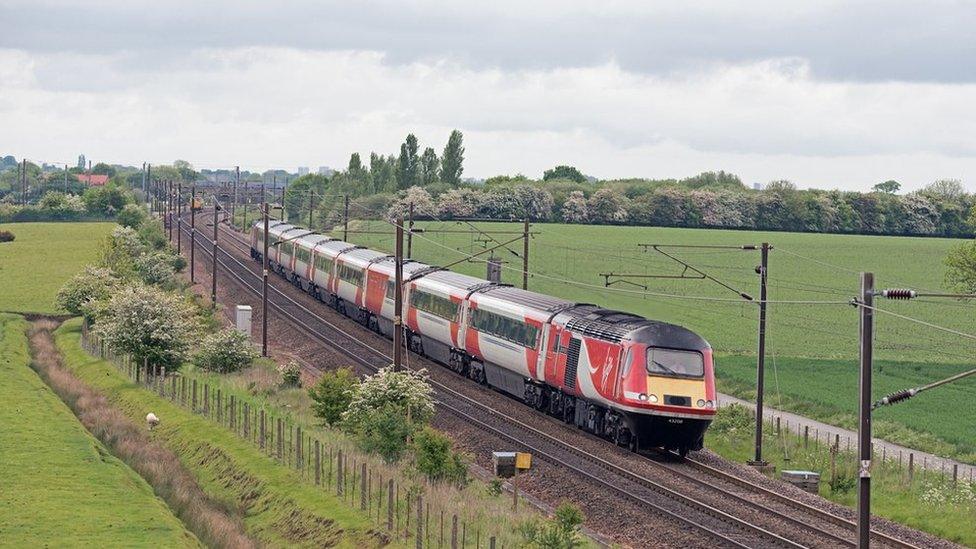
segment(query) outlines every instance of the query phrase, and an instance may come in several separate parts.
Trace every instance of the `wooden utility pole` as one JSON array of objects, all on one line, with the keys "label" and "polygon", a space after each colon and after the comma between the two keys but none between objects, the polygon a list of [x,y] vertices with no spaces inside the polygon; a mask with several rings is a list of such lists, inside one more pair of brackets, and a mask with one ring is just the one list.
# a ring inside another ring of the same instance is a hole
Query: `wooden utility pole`
[{"label": "wooden utility pole", "polygon": [[529,229],[529,218],[528,213],[526,213],[523,225],[523,252],[522,256],[523,264],[522,275],[523,273],[522,289],[527,290],[528,283],[529,263],[529,236],[530,238]]},{"label": "wooden utility pole", "polygon": [[749,464],[760,467],[767,465],[762,456],[763,410],[764,386],[764,372],[766,337],[767,278],[769,243],[763,242],[760,249],[761,253],[761,262],[757,270],[760,277],[760,291],[759,314],[757,370],[756,422],[755,429],[755,449],[754,460]]},{"label": "wooden utility pole", "polygon": [[414,202],[409,203],[408,213],[409,217],[408,220],[407,243],[406,252],[406,258],[412,258],[412,230],[414,226]]},{"label": "wooden utility pole", "polygon": [[147,203],[151,203],[151,198],[149,190],[152,183],[151,180],[151,163],[146,163],[146,197]]},{"label": "wooden utility pole", "polygon": [[240,171],[239,166],[235,166],[235,179],[234,186],[233,201],[231,205],[231,225],[232,227],[236,226],[236,207],[238,200],[238,190],[240,182]]},{"label": "wooden utility pole", "polygon": [[174,209],[173,181],[169,180],[167,183],[167,210],[166,217],[168,224],[168,233],[169,241],[171,242],[173,238],[173,213]]},{"label": "wooden utility pole", "polygon": [[19,181],[21,185],[20,196],[21,194],[21,204],[27,206],[26,177],[26,159],[22,159],[22,160],[19,166]]},{"label": "wooden utility pole", "polygon": [[[349,211],[349,198],[348,194],[344,195],[344,199],[343,234],[343,241],[348,242],[348,233]],[[402,230],[402,223],[401,228]]]},{"label": "wooden utility pole", "polygon": [[860,318],[860,347],[859,351],[860,373],[859,390],[860,394],[859,407],[858,450],[859,456],[858,503],[857,507],[858,549],[867,549],[870,544],[870,472],[872,460],[871,425],[871,405],[873,350],[873,312],[874,282],[873,273],[861,272]]},{"label": "wooden utility pole", "polygon": [[212,308],[216,310],[217,304],[217,280],[218,274],[217,270],[218,232],[219,221],[218,216],[218,212],[220,208],[216,193],[214,195],[213,231],[212,254],[212,283],[211,294]]},{"label": "wooden utility pole", "polygon": [[180,180],[177,187],[177,242],[178,254],[181,254],[182,216],[182,183]]},{"label": "wooden utility pole", "polygon": [[309,208],[308,227],[311,231],[312,226],[313,216],[313,200],[314,192],[310,187],[309,192]]},{"label": "wooden utility pole", "polygon": [[65,164],[64,173],[64,192],[68,194],[68,166],[69,165]]},{"label": "wooden utility pole", "polygon": [[247,189],[247,181],[245,181],[243,189],[244,191],[244,195],[243,206],[244,212],[242,224],[242,230],[248,230],[247,223],[247,216],[248,212],[249,200]]},{"label": "wooden utility pole", "polygon": [[263,263],[262,310],[262,357],[268,357],[268,290],[269,260],[268,256],[269,250],[269,206],[267,201],[263,201],[262,206],[264,217],[263,254]]},{"label": "wooden utility pole", "polygon": [[395,304],[393,328],[394,332],[394,359],[393,368],[395,372],[401,370],[403,342],[402,340],[403,334],[402,321],[403,311],[403,298],[402,294],[403,286],[403,218],[399,217],[396,222],[395,263],[395,294],[394,298]]},{"label": "wooden utility pole", "polygon": [[196,198],[195,193],[195,184],[191,188],[190,208],[191,212],[190,257],[190,272],[191,284],[195,282],[195,224],[196,206],[195,202]]}]

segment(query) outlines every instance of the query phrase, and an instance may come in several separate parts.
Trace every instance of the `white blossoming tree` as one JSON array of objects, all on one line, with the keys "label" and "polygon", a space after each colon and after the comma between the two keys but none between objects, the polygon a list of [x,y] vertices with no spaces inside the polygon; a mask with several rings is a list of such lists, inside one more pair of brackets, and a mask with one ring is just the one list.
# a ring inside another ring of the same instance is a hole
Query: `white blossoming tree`
[{"label": "white blossoming tree", "polygon": [[108,301],[96,324],[95,331],[115,353],[130,353],[139,363],[146,359],[152,365],[162,366],[172,371],[178,369],[187,356],[191,337],[197,328],[194,308],[181,296],[143,285],[131,285],[118,290]]},{"label": "white blossoming tree", "polygon": [[104,302],[108,300],[121,282],[110,269],[91,266],[87,266],[84,271],[74,276],[63,285],[56,296],[56,303],[59,308],[76,315],[80,314],[85,316],[89,321],[94,320],[95,302]]},{"label": "white blossoming tree", "polygon": [[401,408],[404,414],[409,414],[412,422],[424,424],[432,418],[434,412],[433,389],[429,383],[426,370],[414,371],[406,370],[396,371],[390,366],[379,370],[376,374],[366,377],[355,389],[352,400],[342,419],[349,425],[354,425],[375,409],[391,404]]}]

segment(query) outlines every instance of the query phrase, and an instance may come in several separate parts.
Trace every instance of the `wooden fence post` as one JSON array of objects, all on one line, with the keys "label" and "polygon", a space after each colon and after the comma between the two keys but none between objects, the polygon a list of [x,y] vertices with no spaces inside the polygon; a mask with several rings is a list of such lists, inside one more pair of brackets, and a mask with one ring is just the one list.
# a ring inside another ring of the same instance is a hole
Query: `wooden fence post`
[{"label": "wooden fence post", "polygon": [[277,457],[280,461],[283,456],[283,422],[281,418],[277,418],[276,424],[277,428],[276,430],[277,446]]},{"label": "wooden fence post", "polygon": [[424,516],[423,511],[423,497],[418,495],[417,502],[417,511],[416,534],[416,545],[417,549],[423,549],[423,524],[424,524],[423,520]]},{"label": "wooden fence post", "polygon": [[914,468],[914,454],[910,451],[908,461],[908,481],[910,485],[913,480]]},{"label": "wooden fence post", "polygon": [[314,444],[315,462],[315,469],[314,476],[316,485],[321,485],[321,453],[320,442],[316,439]]},{"label": "wooden fence post", "polygon": [[367,475],[366,477],[367,470],[366,463],[364,460],[361,465],[360,480],[360,511],[366,511],[368,498],[367,483]]},{"label": "wooden fence post", "polygon": [[192,383],[192,411],[195,412],[197,411],[197,404],[198,387],[197,380],[193,378]]},{"label": "wooden fence post", "polygon": [[266,429],[266,423],[265,410],[261,408],[260,412],[259,431],[259,447],[262,451],[265,449]]},{"label": "wooden fence post", "polygon": [[457,514],[453,514],[452,518],[451,539],[451,549],[457,549],[458,545],[458,519]]},{"label": "wooden fence post", "polygon": [[337,495],[342,496],[343,494],[343,456],[342,451],[340,448],[337,453],[336,479],[336,483]]},{"label": "wooden fence post", "polygon": [[394,501],[393,480],[392,478],[388,480],[387,491],[387,507],[388,505],[387,514],[387,531],[393,531]]}]

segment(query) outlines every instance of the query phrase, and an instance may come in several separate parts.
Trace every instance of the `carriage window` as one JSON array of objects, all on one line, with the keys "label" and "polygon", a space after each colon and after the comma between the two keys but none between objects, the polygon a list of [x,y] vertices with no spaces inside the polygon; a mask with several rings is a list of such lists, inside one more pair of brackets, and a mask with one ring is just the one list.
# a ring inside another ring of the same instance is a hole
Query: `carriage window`
[{"label": "carriage window", "polygon": [[292,256],[294,252],[294,245],[291,243],[286,243],[282,244],[282,253],[287,255]]},{"label": "carriage window", "polygon": [[449,299],[417,290],[410,291],[410,302],[411,306],[439,317],[450,320],[455,320],[457,316],[458,306]]},{"label": "carriage window", "polygon": [[308,263],[310,256],[310,251],[304,248],[303,249],[300,245],[295,247],[297,259],[303,262]]},{"label": "carriage window", "polygon": [[480,332],[484,332],[529,348],[534,348],[537,343],[539,329],[523,322],[484,310],[474,309],[471,316],[471,326]]},{"label": "carriage window", "polygon": [[395,282],[392,278],[387,280],[386,294],[386,298],[391,300],[395,299]]},{"label": "carriage window", "polygon": [[316,256],[315,263],[316,269],[325,273],[331,274],[332,268],[332,259],[326,256]]},{"label": "carriage window", "polygon": [[704,370],[703,357],[700,352],[655,348],[647,349],[647,372],[652,375],[688,377],[703,377]]},{"label": "carriage window", "polygon": [[337,269],[337,273],[340,279],[351,284],[358,287],[362,287],[362,272],[355,267],[340,263]]}]

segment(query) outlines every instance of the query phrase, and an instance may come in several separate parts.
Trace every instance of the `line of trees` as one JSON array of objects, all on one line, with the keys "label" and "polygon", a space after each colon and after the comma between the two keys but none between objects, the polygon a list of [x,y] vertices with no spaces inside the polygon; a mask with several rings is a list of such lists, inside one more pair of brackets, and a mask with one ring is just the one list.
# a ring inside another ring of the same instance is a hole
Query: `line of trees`
[{"label": "line of trees", "polygon": [[[547,171],[539,181],[521,175],[494,177],[478,184],[419,179],[418,183],[405,188],[411,174],[409,158],[415,147],[409,137],[402,148],[402,181],[381,191],[350,182],[363,181],[374,173],[358,165],[358,155],[353,155],[349,169],[330,178],[309,175],[296,181],[289,189],[284,202],[290,218],[307,224],[309,204],[313,209],[313,225],[319,229],[337,223],[343,216],[342,194],[352,197],[351,216],[380,218],[403,215],[412,203],[416,218],[443,219],[470,217],[518,220],[527,215],[534,221],[575,223],[766,230],[808,232],[940,236],[956,237],[972,235],[974,229],[965,222],[976,202],[976,196],[966,193],[959,180],[941,179],[914,193],[896,194],[901,187],[895,180],[877,184],[870,192],[799,190],[790,181],[772,181],[761,190],[748,189],[734,173],[708,172],[680,180],[656,180],[636,179],[595,181],[570,166],[559,166]],[[309,202],[309,188],[315,193]]]}]

